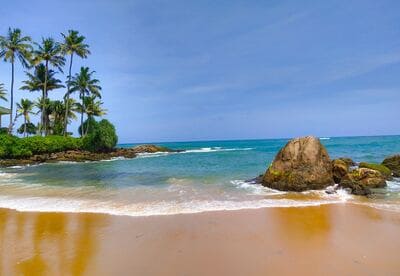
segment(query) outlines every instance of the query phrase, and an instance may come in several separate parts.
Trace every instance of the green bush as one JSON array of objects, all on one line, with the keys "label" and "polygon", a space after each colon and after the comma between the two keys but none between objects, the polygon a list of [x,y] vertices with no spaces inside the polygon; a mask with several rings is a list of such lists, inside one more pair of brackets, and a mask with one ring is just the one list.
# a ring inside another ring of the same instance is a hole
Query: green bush
[{"label": "green bush", "polygon": [[79,138],[68,137],[58,136],[50,136],[44,137],[40,136],[36,136],[24,138],[19,138],[14,136],[8,135],[0,135],[0,158],[26,158],[38,154],[42,154],[59,152],[69,150],[76,150],[82,148],[82,140]]},{"label": "green bush", "polygon": [[0,158],[8,158],[12,153],[12,149],[16,143],[16,140],[19,138],[6,134],[1,134],[0,137]]},{"label": "green bush", "polygon": [[8,134],[8,128],[3,127],[1,128],[0,129],[0,135]]},{"label": "green bush", "polygon": [[91,128],[91,132],[83,139],[83,148],[90,151],[95,152],[107,152],[111,150],[116,146],[118,139],[115,129],[114,125],[107,120],[104,119],[99,122],[94,124]]},{"label": "green bush", "polygon": [[[78,127],[78,132],[82,137],[82,126],[86,135],[87,134],[88,134],[93,133],[95,126],[99,123],[93,118],[89,118],[82,123],[84,124]],[[89,127],[88,125],[89,123]],[[90,129],[87,129],[88,128]],[[86,132],[87,130],[87,133]]]}]

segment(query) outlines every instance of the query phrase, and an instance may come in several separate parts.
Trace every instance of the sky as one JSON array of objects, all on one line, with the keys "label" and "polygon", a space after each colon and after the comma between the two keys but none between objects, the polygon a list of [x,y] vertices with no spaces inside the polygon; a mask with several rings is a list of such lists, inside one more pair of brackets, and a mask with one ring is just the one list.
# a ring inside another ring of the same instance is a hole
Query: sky
[{"label": "sky", "polygon": [[[0,33],[5,35],[9,27],[17,27],[36,41],[49,36],[61,41],[60,33],[74,28],[86,37],[92,53],[86,60],[74,59],[73,72],[77,72],[81,66],[89,66],[101,82],[104,105],[108,112],[105,117],[116,125],[120,143],[139,142],[279,138],[308,135],[325,136],[381,135],[400,134],[400,1],[373,0],[325,1],[205,1],[171,0],[163,1],[105,0],[33,1],[12,0],[1,4],[0,11]],[[11,69],[9,63],[0,62],[0,80],[9,88]],[[15,91],[16,98],[39,98],[39,92]],[[25,78],[24,69],[18,64],[16,68],[16,88]],[[50,92],[50,98],[61,98],[65,90]],[[69,128],[77,130],[78,121]],[[67,76],[59,74],[60,79],[65,80]],[[4,116],[3,125],[8,120]]]}]

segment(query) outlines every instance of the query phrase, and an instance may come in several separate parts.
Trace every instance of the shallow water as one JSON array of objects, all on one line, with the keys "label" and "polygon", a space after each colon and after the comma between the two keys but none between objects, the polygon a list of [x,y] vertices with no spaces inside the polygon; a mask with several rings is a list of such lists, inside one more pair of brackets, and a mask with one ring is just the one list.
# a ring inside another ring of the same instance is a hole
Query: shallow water
[{"label": "shallow water", "polygon": [[[198,212],[214,210],[231,210],[248,208],[302,206],[349,202],[359,204],[366,204],[374,207],[400,212],[400,181],[396,179],[388,183],[388,188],[378,190],[374,198],[367,199],[348,195],[344,190],[329,196],[323,191],[313,191],[301,193],[285,193],[248,183],[244,181],[263,173],[277,152],[289,140],[285,139],[268,140],[187,142],[160,144],[175,149],[185,149],[182,153],[167,153],[143,154],[134,159],[120,159],[89,163],[62,163],[0,169],[0,207],[11,208],[19,210],[51,211],[94,212],[139,216]],[[320,141],[326,146],[332,158],[347,156],[356,161],[381,162],[386,156],[400,152],[400,136],[384,136],[380,137],[354,137],[324,138]],[[120,145],[127,148],[134,144]]]}]

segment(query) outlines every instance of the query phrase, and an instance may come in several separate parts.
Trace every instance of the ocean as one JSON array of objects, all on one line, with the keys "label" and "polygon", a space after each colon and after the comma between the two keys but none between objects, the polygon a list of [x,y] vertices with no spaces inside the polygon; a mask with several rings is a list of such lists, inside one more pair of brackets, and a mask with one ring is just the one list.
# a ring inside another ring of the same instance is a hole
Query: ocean
[{"label": "ocean", "polygon": [[[369,198],[350,195],[344,189],[335,194],[328,195],[323,191],[310,191],[299,193],[277,191],[245,181],[264,173],[278,151],[287,143],[288,139],[269,139],[267,140],[210,141],[164,143],[157,143],[165,147],[185,150],[179,153],[163,153],[143,154],[133,159],[118,159],[107,161],[80,163],[60,163],[0,168],[0,207],[26,211],[88,212],[135,216],[163,215],[222,210],[232,210],[271,207],[312,206],[326,204],[361,204],[400,213],[400,179],[389,180],[387,188],[375,190],[375,194]],[[375,136],[373,137],[321,137],[321,141],[326,147],[332,159],[339,157],[349,157],[358,162],[362,161],[379,163],[387,156],[400,152],[400,136]],[[130,147],[136,144],[124,144],[120,147]]]}]

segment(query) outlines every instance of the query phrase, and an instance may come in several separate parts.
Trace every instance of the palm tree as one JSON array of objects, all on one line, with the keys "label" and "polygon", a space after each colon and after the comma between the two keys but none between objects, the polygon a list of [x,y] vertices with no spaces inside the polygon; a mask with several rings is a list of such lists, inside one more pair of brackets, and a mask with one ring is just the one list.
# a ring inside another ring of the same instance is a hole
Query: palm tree
[{"label": "palm tree", "polygon": [[[55,78],[56,72],[50,69],[47,72],[45,65],[41,63],[35,67],[34,73],[26,72],[28,79],[22,82],[25,84],[19,89],[26,90],[33,92],[36,91],[42,91],[42,99],[46,99],[43,102],[47,101],[47,96],[45,96],[49,91],[65,87],[61,84],[61,80]],[[47,125],[45,122],[46,120],[46,110],[44,105],[39,105],[38,107],[41,112],[41,122],[38,129],[42,129],[42,126]],[[45,91],[45,85],[46,87],[46,94]],[[46,72],[48,73],[46,77]]]},{"label": "palm tree", "polygon": [[23,130],[24,137],[26,137],[27,129],[26,130],[27,124],[28,123],[30,123],[30,114],[34,114],[33,110],[34,106],[34,103],[28,99],[21,99],[21,103],[17,103],[17,116],[15,117],[23,116],[24,118],[24,132]]},{"label": "palm tree", "polygon": [[31,40],[30,36],[22,36],[21,30],[17,28],[13,29],[9,28],[8,32],[6,37],[0,36],[0,58],[2,58],[7,62],[11,62],[11,72],[10,109],[11,111],[10,116],[9,133],[13,132],[12,131],[13,123],[13,115],[14,93],[14,70],[16,57],[19,60],[23,67],[29,67],[29,62],[32,49]]},{"label": "palm tree", "polygon": [[[42,38],[42,44],[36,44],[39,48],[33,52],[34,56],[34,60],[33,61],[35,65],[43,61],[45,67],[43,89],[43,96],[45,100],[47,96],[47,86],[49,70],[49,65],[57,68],[62,73],[62,67],[65,63],[65,58],[61,54],[61,48],[59,43],[55,42],[53,38]],[[46,116],[46,112],[45,108],[42,112],[42,120],[43,130],[47,136],[47,126],[45,118]]]},{"label": "palm tree", "polygon": [[0,83],[0,99],[5,101],[9,101],[7,99],[7,92],[5,88],[4,89],[4,84],[2,83]]},{"label": "palm tree", "polygon": [[[86,112],[85,99],[86,96],[93,96],[101,98],[101,93],[100,95],[101,88],[99,85],[99,80],[91,77],[96,72],[90,71],[88,67],[81,67],[80,72],[75,75],[71,80],[70,85],[70,93],[78,91],[79,93],[79,97],[81,100],[81,111],[80,109],[81,117],[81,127],[83,124],[83,114]],[[84,136],[84,133],[82,131],[81,136]]]},{"label": "palm tree", "polygon": [[88,132],[90,127],[90,122],[96,117],[102,116],[106,114],[107,110],[102,108],[103,102],[99,101],[101,100],[96,100],[97,98],[96,96],[92,95],[93,96],[85,97],[84,101],[84,105],[77,103],[77,108],[78,112],[82,113],[82,112],[86,113],[87,117],[87,118],[86,122],[82,125],[80,127],[80,133],[83,133],[85,136]]},{"label": "palm tree", "polygon": [[[62,101],[57,100],[55,101],[50,101],[47,108],[47,114],[49,114],[48,121],[49,119],[49,127],[53,135],[60,135],[63,133],[64,125],[65,107],[65,103]],[[74,99],[70,98],[69,101],[69,109],[67,121],[69,122],[72,119],[76,119],[76,113],[75,115],[76,107],[76,103]]]},{"label": "palm tree", "polygon": [[68,101],[70,94],[70,85],[72,76],[72,72],[71,74],[73,60],[74,54],[82,58],[86,58],[90,53],[88,45],[84,43],[85,37],[79,34],[79,32],[74,30],[68,30],[68,34],[61,34],[64,38],[64,42],[61,46],[63,54],[70,56],[69,73],[68,72],[67,90],[65,104],[66,105],[65,112],[66,112],[64,126],[64,135],[68,134],[67,133],[68,119],[67,115],[69,111],[69,101]]}]

